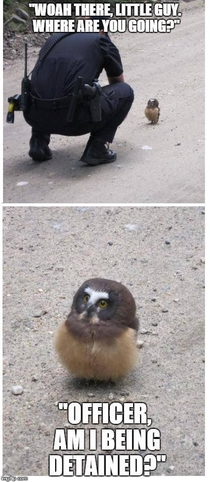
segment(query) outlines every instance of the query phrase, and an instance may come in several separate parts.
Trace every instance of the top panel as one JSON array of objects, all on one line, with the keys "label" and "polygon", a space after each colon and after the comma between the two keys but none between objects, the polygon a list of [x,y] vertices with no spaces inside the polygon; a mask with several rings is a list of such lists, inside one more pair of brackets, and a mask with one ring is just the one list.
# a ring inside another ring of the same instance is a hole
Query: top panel
[{"label": "top panel", "polygon": [[[52,4],[35,2],[20,9],[5,4],[4,21],[4,203],[11,203],[165,203],[204,203],[204,10],[202,1],[185,3],[165,3],[155,7],[152,3],[126,4],[79,4]],[[24,61],[27,41],[27,66]],[[29,83],[26,75],[33,71]]]}]

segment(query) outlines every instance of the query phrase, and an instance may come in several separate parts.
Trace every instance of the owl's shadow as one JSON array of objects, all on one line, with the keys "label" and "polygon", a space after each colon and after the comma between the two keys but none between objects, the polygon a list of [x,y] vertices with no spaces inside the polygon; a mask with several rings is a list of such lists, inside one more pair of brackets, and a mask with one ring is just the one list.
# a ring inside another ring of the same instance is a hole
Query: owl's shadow
[{"label": "owl's shadow", "polygon": [[90,379],[66,376],[62,382],[65,393],[69,395],[74,393],[74,398],[78,397],[84,400],[87,397],[88,402],[91,398],[95,402],[94,398],[99,396],[100,400],[105,397],[105,400],[116,401],[117,399],[121,399],[121,397],[126,397],[130,395],[131,386],[135,381],[135,373],[134,375],[124,379],[114,381],[110,379],[111,380],[100,380]]},{"label": "owl's shadow", "polygon": [[112,388],[116,386],[118,384],[114,381],[110,380],[104,381],[105,380],[100,380],[81,378],[67,378],[69,379],[65,381],[66,388],[74,388],[79,390],[88,389],[95,389],[100,388],[98,389],[105,388]]}]

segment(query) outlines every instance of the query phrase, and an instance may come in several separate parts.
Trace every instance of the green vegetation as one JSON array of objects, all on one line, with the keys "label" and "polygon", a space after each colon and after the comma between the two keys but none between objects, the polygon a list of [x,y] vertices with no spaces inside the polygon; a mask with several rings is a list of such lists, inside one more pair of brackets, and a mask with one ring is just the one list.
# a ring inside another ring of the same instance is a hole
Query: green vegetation
[{"label": "green vegetation", "polygon": [[29,0],[24,0],[26,1],[22,0],[23,1],[19,0],[15,0],[17,1],[11,0],[3,0],[4,9],[11,7],[15,8],[15,7],[19,6],[17,4],[21,3],[27,5],[29,2]]}]

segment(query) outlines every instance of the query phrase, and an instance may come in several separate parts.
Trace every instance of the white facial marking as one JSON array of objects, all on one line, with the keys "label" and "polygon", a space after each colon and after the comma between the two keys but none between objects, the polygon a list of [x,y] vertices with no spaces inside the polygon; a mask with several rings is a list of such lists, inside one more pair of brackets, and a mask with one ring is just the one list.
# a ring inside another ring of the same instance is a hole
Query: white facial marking
[{"label": "white facial marking", "polygon": [[89,287],[85,289],[85,291],[90,297],[88,301],[90,304],[94,305],[101,299],[109,299],[109,294],[107,292],[103,292],[97,291]]}]

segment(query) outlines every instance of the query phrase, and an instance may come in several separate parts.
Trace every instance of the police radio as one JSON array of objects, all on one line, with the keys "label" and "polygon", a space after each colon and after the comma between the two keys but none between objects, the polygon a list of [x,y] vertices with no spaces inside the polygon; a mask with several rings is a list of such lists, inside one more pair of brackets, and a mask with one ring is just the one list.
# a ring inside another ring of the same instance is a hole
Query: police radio
[{"label": "police radio", "polygon": [[21,87],[21,93],[20,110],[25,111],[26,111],[29,105],[29,99],[31,88],[31,82],[27,74],[27,43],[25,43],[25,57],[24,72],[24,76],[22,80]]}]

